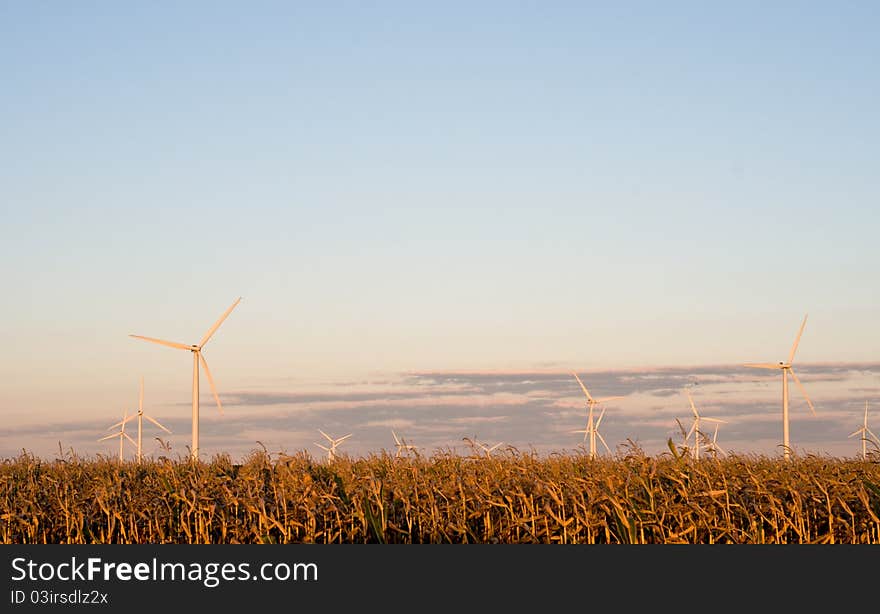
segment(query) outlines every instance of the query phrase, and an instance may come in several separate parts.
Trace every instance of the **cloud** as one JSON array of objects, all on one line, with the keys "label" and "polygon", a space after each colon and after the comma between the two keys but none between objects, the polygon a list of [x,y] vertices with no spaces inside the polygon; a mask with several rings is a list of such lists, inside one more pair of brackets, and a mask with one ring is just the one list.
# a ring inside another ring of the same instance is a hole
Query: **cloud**
[{"label": "cloud", "polygon": [[[259,448],[258,441],[271,451],[319,451],[312,442],[319,441],[319,428],[333,434],[353,433],[343,449],[353,455],[394,449],[391,428],[427,452],[444,449],[461,449],[463,437],[505,442],[519,448],[547,452],[577,449],[584,436],[570,432],[585,427],[585,399],[575,379],[568,372],[448,372],[407,373],[370,382],[322,383],[320,390],[241,390],[224,396],[225,415],[203,411],[200,426],[200,448],[208,454],[227,452],[237,457]],[[693,397],[702,415],[728,420],[719,428],[719,443],[727,449],[773,454],[781,436],[779,376],[768,377],[736,365],[677,367],[581,372],[581,378],[596,397],[623,396],[620,400],[608,403],[600,430],[612,448],[635,440],[650,453],[664,452],[667,438],[680,439],[676,418],[688,429],[692,415],[682,387],[695,383]],[[846,436],[860,424],[866,392],[875,392],[880,363],[800,365],[800,378],[815,403],[818,417],[812,417],[796,386],[792,388],[790,425],[794,445],[841,454],[855,454],[859,446]],[[114,418],[103,421],[70,421],[41,425],[27,425],[5,430],[0,437],[0,454],[11,457],[25,447],[50,456],[57,452],[59,442],[82,453],[115,454],[116,442],[97,442]],[[143,437],[148,455],[162,453],[155,436],[159,435],[182,455],[191,442],[189,413],[157,418],[174,431],[169,437],[150,428]]]}]

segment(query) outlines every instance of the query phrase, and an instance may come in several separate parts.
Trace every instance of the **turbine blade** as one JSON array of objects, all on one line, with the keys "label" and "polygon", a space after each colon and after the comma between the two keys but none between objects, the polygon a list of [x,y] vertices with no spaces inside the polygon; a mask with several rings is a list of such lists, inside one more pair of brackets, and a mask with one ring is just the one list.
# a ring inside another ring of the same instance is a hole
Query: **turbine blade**
[{"label": "turbine blade", "polygon": [[696,428],[696,422],[694,422],[690,430],[688,431],[686,437],[685,435],[685,439],[687,439],[695,432]]},{"label": "turbine blade", "polygon": [[806,400],[811,411],[814,416],[816,415],[812,402],[806,392],[800,381],[796,375],[793,369],[789,369],[792,376],[800,391]]},{"label": "turbine blade", "polygon": [[324,450],[328,452],[330,452],[330,449],[318,443],[314,442],[314,446],[315,445]]},{"label": "turbine blade", "polygon": [[341,437],[336,440],[337,444],[338,446],[338,444],[352,436],[352,434],[348,434],[346,435]]},{"label": "turbine blade", "polygon": [[127,434],[123,433],[122,435],[131,443],[136,446],[137,445],[135,441]]},{"label": "turbine blade", "polygon": [[170,430],[165,427],[156,420],[149,416],[145,414],[143,414],[144,419],[145,418],[161,429],[170,434],[171,432]]},{"label": "turbine blade", "polygon": [[598,418],[594,427],[594,429],[598,429],[602,419],[605,413],[604,407]]},{"label": "turbine blade", "polygon": [[572,373],[577,380],[579,384],[589,401],[593,402],[593,399],[585,385],[582,382],[577,374],[573,372],[574,373]]},{"label": "turbine blade", "polygon": [[685,389],[688,398],[692,409],[692,411],[695,417],[699,418],[699,415],[689,390]]},{"label": "turbine blade", "polygon": [[725,420],[708,417],[701,417],[701,420],[706,421],[708,421],[718,423],[722,423],[726,424],[729,422]]},{"label": "turbine blade", "polygon": [[120,427],[124,426],[124,424],[131,420],[135,418],[137,414],[133,414],[131,415],[126,417],[121,421],[114,424],[107,428],[106,430],[109,430],[116,427]]},{"label": "turbine blade", "polygon": [[800,340],[807,320],[807,315],[805,315],[804,319],[798,333],[790,352],[788,360],[788,364],[792,363]]},{"label": "turbine blade", "polygon": [[330,442],[332,443],[334,439],[324,432],[322,430],[318,429],[321,434]]},{"label": "turbine blade", "polygon": [[233,303],[214,324],[203,337],[199,344],[200,349],[206,344],[214,333],[237,305],[241,300],[241,296],[233,302]]},{"label": "turbine blade", "polygon": [[868,428],[866,428],[866,432],[879,442],[880,442],[880,437],[879,437],[875,434]]},{"label": "turbine blade", "polygon": [[211,389],[219,410],[222,415],[223,413],[222,404],[221,404],[219,396],[217,392],[213,378],[207,363],[204,357],[201,352],[198,352],[199,357],[201,364],[204,369],[208,379],[209,383]]},{"label": "turbine blade", "polygon": [[189,350],[190,352],[193,348],[190,346],[184,344],[138,335],[131,334],[128,336],[135,338],[144,340],[150,342],[159,344],[178,349]]},{"label": "turbine blade", "polygon": [[726,456],[728,455],[726,451],[719,445],[718,444],[713,442],[713,445],[718,451],[722,453],[722,455]]},{"label": "turbine blade", "polygon": [[606,397],[598,399],[595,401],[598,405],[599,404],[605,403],[609,401],[622,399],[625,397],[623,396],[613,396],[611,397]]},{"label": "turbine blade", "polygon": [[747,363],[743,365],[744,367],[766,369],[779,369],[782,367],[778,364],[768,363]]},{"label": "turbine blade", "polygon": [[608,452],[611,453],[611,451],[609,447],[600,433],[597,432],[596,434],[599,439],[602,443]]},{"label": "turbine blade", "polygon": [[395,432],[392,429],[392,434],[395,441],[396,445],[400,446],[401,444],[401,442]]},{"label": "turbine blade", "polygon": [[862,427],[857,430],[849,435],[848,434],[848,438],[851,437],[858,435],[864,432],[865,431],[864,427]]},{"label": "turbine blade", "polygon": [[98,441],[102,441],[117,437],[119,437],[123,434],[118,432],[113,434],[105,436],[98,440]]}]

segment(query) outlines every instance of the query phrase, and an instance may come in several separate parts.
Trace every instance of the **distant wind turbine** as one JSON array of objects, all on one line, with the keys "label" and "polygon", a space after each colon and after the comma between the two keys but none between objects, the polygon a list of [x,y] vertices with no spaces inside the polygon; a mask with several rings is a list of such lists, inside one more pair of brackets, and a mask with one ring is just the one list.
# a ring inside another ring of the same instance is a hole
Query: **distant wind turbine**
[{"label": "distant wind turbine", "polygon": [[392,429],[392,434],[397,448],[395,458],[399,458],[403,454],[407,453],[410,451],[417,452],[416,446],[404,443],[406,442],[399,437]]},{"label": "distant wind turbine", "polygon": [[866,445],[869,440],[880,448],[880,439],[869,429],[867,421],[868,413],[868,403],[866,400],[865,405],[864,421],[862,426],[847,437],[852,437],[861,434],[862,450],[862,457],[864,461],[867,457],[867,452]]},{"label": "distant wind turbine", "polygon": [[137,427],[138,431],[137,438],[137,461],[140,463],[142,459],[142,420],[145,418],[170,435],[171,431],[162,425],[156,420],[143,412],[144,386],[144,381],[142,376],[140,379],[140,390],[139,397],[138,412],[124,419],[124,421],[109,428],[121,425],[137,417]]},{"label": "distant wind turbine", "polygon": [[118,437],[119,439],[119,459],[120,463],[123,462],[123,451],[124,441],[126,439],[134,445],[137,445],[135,441],[125,432],[125,423],[128,421],[129,417],[126,410],[122,421],[109,427],[109,429],[119,426],[121,430],[101,438],[97,441],[102,441]]},{"label": "distant wind turbine", "polygon": [[727,452],[717,443],[717,439],[719,424],[715,424],[715,429],[711,443],[708,447],[709,451],[714,453],[721,452],[722,456],[727,456]]},{"label": "distant wind turbine", "polygon": [[[621,396],[607,397],[599,399],[594,399],[577,374],[574,371],[572,374],[576,379],[585,394],[587,401],[588,419],[586,429],[573,432],[583,432],[585,442],[589,436],[589,454],[591,458],[596,458],[596,438],[598,437],[609,451],[610,450],[602,437],[598,433],[598,424],[601,420],[601,415],[594,426],[593,422],[594,408],[599,405],[612,400],[623,398]],[[604,408],[602,414],[604,416]]]},{"label": "distant wind turbine", "polygon": [[782,382],[783,386],[782,395],[783,444],[783,453],[786,460],[790,459],[791,451],[789,433],[789,406],[788,375],[790,374],[807,402],[811,412],[815,416],[815,410],[810,399],[792,367],[793,360],[807,320],[806,314],[790,352],[787,362],[771,363],[750,363],[743,365],[747,367],[773,370],[777,369],[782,371]]},{"label": "distant wind turbine", "polygon": [[182,350],[191,351],[193,355],[192,408],[192,438],[191,455],[193,460],[198,460],[199,442],[199,370],[200,362],[205,371],[219,411],[222,415],[222,406],[209,367],[202,353],[204,347],[214,333],[237,305],[242,300],[240,296],[223,314],[207,332],[197,345],[190,345],[137,335],[129,335],[132,337]]},{"label": "distant wind turbine", "polygon": [[485,454],[487,458],[490,457],[492,452],[503,444],[503,442],[499,442],[490,447],[480,442],[476,442],[478,446],[482,449]]},{"label": "distant wind turbine", "polygon": [[694,420],[692,426],[685,439],[687,440],[693,433],[694,437],[694,458],[698,460],[700,456],[700,446],[701,448],[700,438],[704,435],[700,429],[700,425],[701,421],[716,422],[716,438],[717,436],[717,423],[728,423],[724,420],[713,418],[700,416],[689,390],[685,389],[688,398],[694,415]]},{"label": "distant wind turbine", "polygon": [[330,447],[325,447],[324,445],[317,443],[314,444],[328,453],[328,460],[331,461],[335,459],[337,447],[346,439],[352,436],[352,434],[348,434],[336,439],[333,438],[329,435],[319,429],[317,430],[327,439],[330,444]]}]

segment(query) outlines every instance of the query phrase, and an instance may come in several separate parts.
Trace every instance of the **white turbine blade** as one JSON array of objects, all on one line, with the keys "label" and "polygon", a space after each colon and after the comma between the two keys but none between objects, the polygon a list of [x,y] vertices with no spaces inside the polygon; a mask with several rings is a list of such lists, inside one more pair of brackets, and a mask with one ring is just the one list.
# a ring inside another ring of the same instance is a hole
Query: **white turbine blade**
[{"label": "white turbine blade", "polygon": [[328,441],[332,443],[334,441],[332,437],[331,437],[320,429],[318,429],[319,433],[321,433]]},{"label": "white turbine blade", "polygon": [[213,378],[207,363],[204,357],[201,352],[198,352],[201,364],[204,369],[208,379],[209,384],[216,402],[219,410],[222,415],[223,413],[222,404],[221,404],[219,396],[217,392]]},{"label": "white turbine blade", "polygon": [[743,365],[744,367],[766,369],[779,369],[782,367],[778,364],[770,363],[747,363]]},{"label": "white turbine blade", "polygon": [[611,451],[609,447],[600,433],[597,432],[596,434],[599,439],[609,453],[611,453]]},{"label": "white turbine blade", "polygon": [[689,390],[685,389],[686,394],[689,400],[692,410],[693,413],[695,417],[699,418],[699,415]]},{"label": "white turbine blade", "polygon": [[136,446],[138,444],[127,434],[123,433],[122,435],[131,443]]},{"label": "white turbine blade", "polygon": [[316,442],[314,442],[314,445],[328,452],[330,452],[330,449]]},{"label": "white turbine blade", "polygon": [[706,421],[718,423],[722,423],[726,424],[729,422],[725,420],[708,417],[701,417],[701,420]]},{"label": "white turbine blade", "polygon": [[187,350],[191,351],[193,348],[190,346],[184,344],[138,335],[131,334],[128,336],[135,338],[162,345],[168,346],[173,348]]},{"label": "white turbine blade", "polygon": [[594,429],[598,429],[602,419],[605,413],[605,409],[603,408],[598,418],[594,427]]},{"label": "white turbine blade", "polygon": [[109,435],[105,436],[98,440],[98,441],[102,441],[117,437],[119,437],[123,434],[119,432]]},{"label": "white turbine blade", "polygon": [[866,428],[866,432],[876,440],[879,442],[880,442],[880,438],[875,434],[868,428]]},{"label": "white turbine blade", "polygon": [[172,432],[171,431],[158,422],[158,421],[151,417],[145,414],[143,414],[144,419],[145,418],[161,429],[170,434]]},{"label": "white turbine blade", "polygon": [[788,360],[788,364],[792,363],[800,340],[807,320],[807,315],[805,315],[804,319],[798,333],[790,352]]},{"label": "white turbine blade", "polygon": [[353,435],[351,434],[347,434],[335,440],[337,445],[347,439]]},{"label": "white turbine blade", "polygon": [[116,427],[123,427],[126,422],[130,421],[136,417],[136,413],[126,417],[121,421],[114,424],[110,426],[107,430],[109,430]]},{"label": "white turbine blade", "polygon": [[816,415],[813,405],[810,399],[800,381],[796,375],[793,369],[789,369],[792,376],[800,391],[806,400],[811,411],[814,416]]},{"label": "white turbine blade", "polygon": [[500,446],[504,442],[499,442],[492,446],[487,450],[487,452],[491,452]]},{"label": "white turbine blade", "polygon": [[609,401],[622,399],[625,397],[623,396],[613,396],[611,397],[606,397],[595,400],[596,405],[597,404],[601,404],[605,403]]},{"label": "white turbine blade", "polygon": [[723,456],[728,456],[727,452],[719,445],[717,443],[713,442],[713,447],[718,450],[717,451],[721,452]]},{"label": "white turbine blade", "polygon": [[401,444],[401,442],[395,432],[392,429],[392,434],[395,441],[396,445],[400,446]]},{"label": "white turbine blade", "polygon": [[208,331],[199,343],[200,348],[206,344],[214,333],[237,305],[241,300],[241,296],[233,302],[233,303],[223,314]]},{"label": "white turbine blade", "polygon": [[579,384],[589,401],[593,402],[593,399],[585,385],[582,382],[577,374],[577,373],[572,372],[574,373],[572,373],[577,380]]},{"label": "white turbine blade", "polygon": [[865,428],[863,427],[857,430],[849,435],[848,434],[848,438],[858,435],[864,432],[865,432]]},{"label": "white turbine blade", "polygon": [[692,425],[691,429],[688,431],[686,437],[685,435],[685,439],[689,439],[691,435],[695,432],[696,428],[696,423],[695,421]]},{"label": "white turbine blade", "polygon": [[142,375],[140,379],[139,400],[139,413],[142,413],[143,409],[144,389],[144,380]]}]

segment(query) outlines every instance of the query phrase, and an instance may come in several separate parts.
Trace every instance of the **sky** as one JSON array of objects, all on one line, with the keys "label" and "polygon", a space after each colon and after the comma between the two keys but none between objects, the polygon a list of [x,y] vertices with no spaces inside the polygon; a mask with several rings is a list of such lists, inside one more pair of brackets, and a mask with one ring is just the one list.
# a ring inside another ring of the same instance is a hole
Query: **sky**
[{"label": "sky", "polygon": [[[798,451],[855,455],[859,442],[845,436],[860,425],[867,400],[880,430],[880,372],[876,274],[880,253],[876,161],[880,156],[877,3],[577,2],[188,3],[0,2],[0,220],[0,257],[4,294],[0,307],[0,458],[25,450],[48,457],[65,448],[85,455],[114,453],[114,443],[96,440],[137,403],[139,377],[145,377],[145,411],[171,427],[171,453],[187,454],[192,358],[181,352],[131,339],[133,333],[193,344],[237,297],[244,297],[204,350],[225,406],[221,417],[202,376],[202,452],[243,455],[263,444],[272,452],[319,451],[317,429],[353,434],[342,449],[358,455],[393,446],[392,427],[428,450],[467,446],[466,437],[546,452],[577,447],[584,411],[574,369],[602,396],[604,386],[624,396],[602,422],[611,448],[633,439],[650,452],[662,451],[690,410],[682,387],[693,384],[703,410],[728,421],[718,438],[734,450],[775,454],[781,436],[779,376],[743,369],[741,363],[784,361],[805,314],[810,314],[794,365],[816,406],[816,418],[792,390],[792,439]],[[146,430],[150,454],[163,450]]]}]

